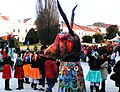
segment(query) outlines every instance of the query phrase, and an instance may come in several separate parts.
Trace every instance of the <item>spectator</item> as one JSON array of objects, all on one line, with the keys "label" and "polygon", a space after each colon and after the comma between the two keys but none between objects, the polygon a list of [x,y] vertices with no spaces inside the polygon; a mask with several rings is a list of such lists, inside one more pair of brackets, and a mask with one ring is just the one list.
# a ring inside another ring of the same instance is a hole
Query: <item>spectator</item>
[{"label": "spectator", "polygon": [[30,70],[31,66],[30,67],[31,61],[30,54],[28,50],[27,50],[23,57],[23,67],[25,80],[25,83],[30,84],[29,79],[30,74]]},{"label": "spectator", "polygon": [[56,64],[54,59],[48,58],[47,59],[45,62],[45,76],[47,80],[47,83],[48,87],[46,91],[47,92],[52,92],[52,88],[54,87],[56,79],[56,77],[58,77],[57,65]]},{"label": "spectator", "polygon": [[112,66],[114,66],[116,62],[115,59],[117,55],[116,54],[113,50],[111,55],[110,55]]},{"label": "spectator", "polygon": [[37,52],[33,52],[33,55],[31,57],[31,67],[30,78],[32,78],[32,82],[31,87],[35,89],[33,90],[37,90],[37,82],[40,77],[41,79],[41,75],[39,69],[40,64],[39,57]]},{"label": "spectator", "polygon": [[23,68],[23,62],[21,56],[21,52],[19,52],[21,51],[17,52],[17,56],[15,66],[14,78],[17,78],[18,80],[18,88],[15,89],[19,90],[24,89],[23,84],[24,73]]},{"label": "spectator", "polygon": [[12,72],[11,73],[12,68],[10,67],[12,67],[14,63],[11,59],[10,55],[9,54],[5,55],[7,57],[4,57],[3,62],[3,67],[2,78],[5,79],[5,90],[9,91],[13,90],[11,89],[10,88],[9,84],[10,78],[12,78],[12,74],[11,76]]},{"label": "spectator", "polygon": [[110,80],[111,78],[114,82],[115,81],[116,88],[117,87],[119,87],[119,91],[117,92],[120,92],[120,59],[115,65],[113,69],[113,73],[114,72],[110,77]]},{"label": "spectator", "polygon": [[105,80],[107,79],[108,71],[108,63],[107,54],[103,55],[102,56],[103,60],[100,61],[103,61],[101,66],[100,69],[103,81],[101,83],[101,87],[100,92],[106,92],[105,89]]},{"label": "spectator", "polygon": [[90,69],[86,77],[86,80],[89,81],[90,81],[90,88],[91,92],[93,92],[93,88],[95,84],[96,92],[100,91],[99,90],[100,83],[102,80],[102,78],[100,70],[101,62],[102,59],[101,56],[96,56],[97,54],[92,51],[90,55],[89,53],[89,61],[88,61]]}]

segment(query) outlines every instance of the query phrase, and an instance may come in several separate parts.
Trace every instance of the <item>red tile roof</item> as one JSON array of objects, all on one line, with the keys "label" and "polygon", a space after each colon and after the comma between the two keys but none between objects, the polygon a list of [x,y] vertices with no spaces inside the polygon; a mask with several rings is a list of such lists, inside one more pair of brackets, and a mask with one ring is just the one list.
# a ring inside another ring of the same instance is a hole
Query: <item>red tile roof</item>
[{"label": "red tile roof", "polygon": [[83,30],[93,32],[95,31],[91,28],[84,26],[80,26]]},{"label": "red tile roof", "polygon": [[101,32],[101,30],[97,27],[93,27],[93,30],[96,32]]},{"label": "red tile roof", "polygon": [[[73,29],[77,30],[75,29],[80,30],[82,30],[90,32],[99,32],[97,31],[101,32],[101,30],[97,27],[89,27],[80,25],[74,24],[73,25]],[[63,23],[63,27],[67,27],[66,24]]]},{"label": "red tile roof", "polygon": [[0,16],[3,20],[7,20],[7,21],[11,18],[8,16]]}]

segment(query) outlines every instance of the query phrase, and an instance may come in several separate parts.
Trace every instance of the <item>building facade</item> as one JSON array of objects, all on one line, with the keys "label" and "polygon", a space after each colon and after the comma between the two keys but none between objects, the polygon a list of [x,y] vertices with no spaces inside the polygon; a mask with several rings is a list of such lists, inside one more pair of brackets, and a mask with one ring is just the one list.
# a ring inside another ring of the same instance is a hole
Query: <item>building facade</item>
[{"label": "building facade", "polygon": [[20,42],[24,42],[25,40],[26,35],[29,31],[31,28],[36,28],[35,21],[35,19],[29,18],[21,20],[12,21],[9,16],[0,16],[0,37],[2,37],[12,33],[19,41]]}]

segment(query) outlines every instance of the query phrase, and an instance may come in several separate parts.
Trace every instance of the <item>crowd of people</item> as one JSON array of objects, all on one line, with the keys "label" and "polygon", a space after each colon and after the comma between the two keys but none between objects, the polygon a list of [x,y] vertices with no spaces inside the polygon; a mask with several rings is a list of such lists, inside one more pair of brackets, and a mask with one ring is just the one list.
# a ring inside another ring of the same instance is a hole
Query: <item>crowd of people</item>
[{"label": "crowd of people", "polygon": [[[98,45],[94,45],[90,46],[83,45],[82,48],[83,52],[81,56],[81,60],[88,63],[89,67],[89,70],[87,75],[86,78],[87,81],[90,81],[90,92],[94,92],[93,91],[95,88],[96,92],[106,92],[106,84],[105,82],[107,79],[108,74],[110,74],[112,70],[111,66],[112,68],[113,66],[113,71],[117,73],[114,73],[114,76],[112,75],[114,77],[110,78],[116,82],[114,83],[117,83],[116,87],[119,87],[119,92],[120,92],[120,86],[117,84],[120,84],[119,80],[118,80],[120,76],[119,74],[120,74],[118,71],[120,70],[116,69],[116,66],[118,69],[118,65],[115,59],[117,55],[117,51],[120,57],[119,49],[120,47],[119,45],[115,46],[111,45],[106,45],[102,46],[102,45],[98,47]],[[101,84],[101,89],[100,87]],[[117,74],[117,78],[116,76]]]},{"label": "crowd of people", "polygon": [[[4,88],[5,90],[10,91],[12,90],[9,85],[10,84],[9,82],[12,77],[11,73],[12,74],[11,70],[14,66],[14,78],[18,79],[18,88],[17,86],[16,90],[21,90],[25,88],[24,85],[24,83],[29,84],[32,86],[30,87],[34,89],[32,90],[37,90],[49,92],[52,92],[52,89],[57,81],[57,79],[59,75],[59,69],[60,61],[49,57],[42,57],[44,49],[42,47],[40,51],[36,50],[38,49],[33,49],[35,50],[31,52],[27,49],[25,53],[20,52],[22,51],[17,51],[16,53],[17,55],[15,63],[11,58],[9,53],[4,48],[4,51],[2,53],[3,63],[2,78],[5,79],[5,83]],[[116,63],[115,59],[117,55],[117,50],[119,53],[119,50],[120,46],[112,46],[114,45],[102,46],[102,45],[98,47],[97,45],[88,46],[86,45],[82,45],[82,53],[80,57],[81,57],[82,61],[88,63],[89,67],[89,70],[85,80],[90,81],[90,92],[94,92],[93,91],[95,88],[96,92],[105,92],[106,84],[105,82],[107,79],[108,74],[112,72],[108,72],[109,70],[109,64],[110,66],[110,67],[114,67],[113,70],[114,74],[110,77],[114,82],[115,80],[116,87],[119,87],[120,89],[120,82],[118,79],[120,78],[119,67],[119,62]],[[45,91],[45,79],[47,82],[48,87]],[[39,83],[43,87],[39,88],[38,87]],[[100,87],[101,84],[101,89]],[[118,91],[120,92],[120,90]]]},{"label": "crowd of people", "polygon": [[[17,83],[18,88],[17,86],[16,90],[21,90],[25,88],[24,85],[24,83],[29,84],[32,86],[30,87],[34,89],[32,90],[37,90],[49,92],[52,92],[52,89],[57,81],[58,73],[58,67],[55,61],[56,60],[48,57],[41,56],[43,55],[43,53],[44,49],[42,47],[40,51],[39,52],[36,48],[34,51],[30,51],[27,49],[23,54],[20,50],[16,52],[17,56],[15,61],[12,60],[10,55],[5,48],[2,52],[3,64],[2,74],[2,78],[5,79],[4,88],[6,91],[10,91],[12,90],[9,85],[10,85],[10,82],[9,82],[12,77],[12,68],[14,68],[14,79],[15,77],[18,81]],[[47,83],[48,87],[45,91],[45,86],[47,80]],[[37,85],[42,85],[42,87],[40,88],[37,87]],[[46,78],[46,82],[45,80]]]}]

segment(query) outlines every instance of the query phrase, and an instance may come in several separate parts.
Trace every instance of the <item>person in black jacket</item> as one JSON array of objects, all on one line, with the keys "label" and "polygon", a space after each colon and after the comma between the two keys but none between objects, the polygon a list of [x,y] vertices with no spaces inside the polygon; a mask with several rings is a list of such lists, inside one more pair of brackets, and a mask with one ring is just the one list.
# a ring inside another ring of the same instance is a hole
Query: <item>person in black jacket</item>
[{"label": "person in black jacket", "polygon": [[90,88],[91,92],[93,92],[93,88],[95,85],[96,91],[97,92],[99,91],[100,82],[102,81],[101,71],[100,73],[100,67],[102,63],[101,61],[101,57],[98,55],[99,56],[95,56],[97,55],[95,51],[93,49],[91,52],[90,50],[89,57],[89,61],[88,62],[90,70],[89,70],[87,75],[86,78],[87,81],[90,81]]},{"label": "person in black jacket", "polygon": [[117,92],[120,92],[120,59],[115,65],[113,69],[113,73],[114,72],[110,77],[110,80],[111,78],[114,82],[115,81],[116,88],[117,87],[119,87],[119,91]]},{"label": "person in black jacket", "polygon": [[9,84],[10,78],[12,78],[12,72],[11,72],[13,64],[14,64],[14,61],[12,61],[10,55],[8,53],[5,58],[4,56],[3,63],[3,67],[2,78],[5,79],[5,90],[10,91],[13,89],[10,89]]}]

